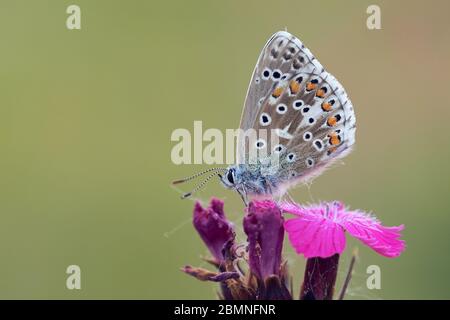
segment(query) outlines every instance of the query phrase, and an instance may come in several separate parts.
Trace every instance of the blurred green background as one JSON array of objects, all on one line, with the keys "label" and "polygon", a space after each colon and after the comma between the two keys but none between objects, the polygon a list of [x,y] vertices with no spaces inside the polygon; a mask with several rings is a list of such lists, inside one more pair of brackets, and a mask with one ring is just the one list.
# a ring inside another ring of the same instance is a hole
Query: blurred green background
[{"label": "blurred green background", "polygon": [[[341,261],[338,288],[342,282],[352,248],[358,245],[360,254],[348,298],[365,299],[449,299],[450,205],[450,110],[448,102],[450,59],[450,2],[446,1],[141,1],[34,1],[0,0],[0,148],[0,298],[67,298],[71,299],[112,298],[161,299],[166,298],[211,299],[215,297],[215,284],[198,282],[178,270],[184,264],[203,265],[199,258],[206,250],[190,223],[193,201],[180,201],[178,192],[169,186],[170,181],[208,167],[195,165],[174,166],[170,158],[172,131],[177,128],[192,129],[194,120],[203,120],[204,128],[237,128],[249,79],[260,51],[271,34],[286,27],[306,44],[326,68],[343,83],[355,107],[358,124],[356,149],[345,161],[315,180],[310,188],[300,187],[292,193],[299,202],[340,199],[352,207],[373,211],[386,225],[406,224],[404,235],[408,248],[400,258],[389,260],[351,239]],[[214,182],[197,196],[205,202],[212,196],[226,198],[226,212],[239,228],[243,212],[239,196]],[[382,30],[369,31],[366,27],[366,9],[371,3],[381,6]],[[82,274],[82,290],[68,290],[65,285],[67,265],[80,265]],[[82,30],[66,29],[66,9],[71,3],[81,6]],[[368,290],[365,285],[367,265],[379,265],[382,271],[381,290]],[[305,261],[290,249],[286,241],[285,251],[296,277],[297,292]]]}]

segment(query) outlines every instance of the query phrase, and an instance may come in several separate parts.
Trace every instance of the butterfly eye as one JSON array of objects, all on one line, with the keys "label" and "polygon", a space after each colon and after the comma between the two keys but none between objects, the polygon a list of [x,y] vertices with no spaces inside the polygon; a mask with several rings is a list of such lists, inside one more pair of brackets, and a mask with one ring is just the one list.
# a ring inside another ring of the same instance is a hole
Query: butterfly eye
[{"label": "butterfly eye", "polygon": [[234,170],[229,170],[227,174],[227,179],[230,184],[234,184]]}]

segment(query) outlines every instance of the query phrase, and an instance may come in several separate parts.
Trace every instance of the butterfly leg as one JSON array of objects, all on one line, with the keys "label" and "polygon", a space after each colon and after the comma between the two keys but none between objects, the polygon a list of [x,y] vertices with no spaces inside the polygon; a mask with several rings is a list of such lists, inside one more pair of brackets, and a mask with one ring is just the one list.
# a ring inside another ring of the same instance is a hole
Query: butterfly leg
[{"label": "butterfly leg", "polygon": [[248,199],[247,194],[244,188],[240,189],[241,188],[237,189],[236,189],[239,194],[241,198],[244,203],[245,207],[248,207]]}]

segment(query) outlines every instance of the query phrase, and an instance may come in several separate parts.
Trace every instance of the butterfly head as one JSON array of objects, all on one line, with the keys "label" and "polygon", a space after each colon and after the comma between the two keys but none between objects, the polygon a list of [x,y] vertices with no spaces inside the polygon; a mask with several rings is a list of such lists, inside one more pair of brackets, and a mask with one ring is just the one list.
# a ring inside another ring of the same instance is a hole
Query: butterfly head
[{"label": "butterfly head", "polygon": [[248,205],[247,195],[243,187],[242,174],[243,166],[236,165],[226,168],[212,168],[185,178],[173,181],[172,183],[174,185],[186,182],[202,176],[207,173],[211,173],[208,177],[199,184],[191,191],[183,194],[181,198],[184,199],[191,197],[195,193],[201,189],[215,176],[219,176],[220,180],[225,187],[231,189],[235,189],[240,195],[245,205]]},{"label": "butterfly head", "polygon": [[237,187],[237,183],[236,168],[235,166],[230,166],[232,167],[228,167],[223,175],[219,174],[219,177],[224,186],[230,189],[236,188]]},{"label": "butterfly head", "polygon": [[223,185],[227,188],[236,190],[241,197],[245,205],[248,206],[248,202],[247,193],[245,190],[245,182],[243,176],[244,170],[245,172],[245,167],[241,165],[234,165],[227,168],[223,175],[219,173],[219,177]]}]

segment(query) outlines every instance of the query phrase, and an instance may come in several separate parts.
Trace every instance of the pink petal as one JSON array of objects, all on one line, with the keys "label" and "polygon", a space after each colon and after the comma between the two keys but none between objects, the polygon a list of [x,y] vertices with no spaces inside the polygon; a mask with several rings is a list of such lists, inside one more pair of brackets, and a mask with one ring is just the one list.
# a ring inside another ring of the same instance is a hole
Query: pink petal
[{"label": "pink petal", "polygon": [[340,214],[339,222],[345,230],[346,230],[354,237],[358,239],[378,253],[382,255],[390,258],[399,256],[405,248],[405,242],[399,239],[404,226],[388,227],[383,226],[378,220],[363,213],[358,211],[351,211]]},{"label": "pink petal", "polygon": [[294,203],[287,202],[281,204],[281,207],[284,212],[287,212],[295,215],[299,215],[299,216],[305,213],[305,209],[304,211],[303,208],[298,205]]},{"label": "pink petal", "polygon": [[364,243],[380,254],[387,257],[398,257],[405,248],[405,242],[400,239],[403,225],[394,227],[385,227],[376,219],[361,211],[348,211],[343,203],[339,202],[331,202],[308,206],[302,206],[292,203],[282,203],[281,208],[286,212],[296,215],[297,217],[286,222],[286,230],[289,235],[289,240],[298,253],[302,253],[307,257],[328,257],[336,253],[341,253],[345,247],[345,239],[344,230],[348,231],[350,234]]},{"label": "pink petal", "polygon": [[301,217],[291,219],[285,222],[285,229],[288,234],[288,238],[291,244],[299,254],[303,254],[306,258],[317,257],[327,258],[337,253],[342,253],[345,248],[346,241],[343,228],[339,225],[318,215],[316,215],[313,220],[311,215],[308,220]]}]

